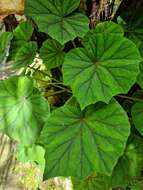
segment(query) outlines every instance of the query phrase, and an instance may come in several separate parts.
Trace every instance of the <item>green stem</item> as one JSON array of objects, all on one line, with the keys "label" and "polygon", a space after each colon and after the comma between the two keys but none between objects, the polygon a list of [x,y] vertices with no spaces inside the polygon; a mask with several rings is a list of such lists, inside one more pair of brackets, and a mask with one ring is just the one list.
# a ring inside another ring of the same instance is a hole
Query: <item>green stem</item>
[{"label": "green stem", "polygon": [[71,41],[74,48],[76,48],[77,47],[74,41]]},{"label": "green stem", "polygon": [[63,84],[59,82],[55,83],[57,82],[54,83],[50,82],[40,79],[34,77],[35,80],[38,80],[47,84],[47,85],[51,85],[55,87],[59,88],[66,91],[70,93],[72,93],[70,90],[64,87],[57,85],[59,84]]},{"label": "green stem", "polygon": [[52,85],[51,83],[51,85],[64,90],[70,93],[72,93],[70,90],[64,87],[57,85],[53,83]]},{"label": "green stem", "polygon": [[53,82],[53,83],[46,80],[41,79],[39,78],[33,77],[34,79],[45,83],[48,85],[58,84],[56,85],[61,84],[63,83],[57,82]]},{"label": "green stem", "polygon": [[143,102],[143,99],[132,97],[131,97],[124,95],[117,95],[117,97],[119,97],[130,100],[135,101]]},{"label": "green stem", "polygon": [[67,91],[66,89],[64,90],[62,90],[51,93],[49,93],[46,97],[54,96],[55,95],[60,94]]}]

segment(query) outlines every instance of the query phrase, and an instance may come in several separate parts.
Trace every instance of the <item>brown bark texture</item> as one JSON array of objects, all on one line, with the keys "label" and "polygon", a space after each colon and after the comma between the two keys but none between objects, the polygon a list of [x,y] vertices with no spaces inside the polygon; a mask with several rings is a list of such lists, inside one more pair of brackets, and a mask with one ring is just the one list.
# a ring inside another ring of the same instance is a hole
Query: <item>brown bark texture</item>
[{"label": "brown bark texture", "polygon": [[20,14],[20,15],[24,13],[24,8],[25,0],[0,0],[0,20],[8,15],[13,14]]}]

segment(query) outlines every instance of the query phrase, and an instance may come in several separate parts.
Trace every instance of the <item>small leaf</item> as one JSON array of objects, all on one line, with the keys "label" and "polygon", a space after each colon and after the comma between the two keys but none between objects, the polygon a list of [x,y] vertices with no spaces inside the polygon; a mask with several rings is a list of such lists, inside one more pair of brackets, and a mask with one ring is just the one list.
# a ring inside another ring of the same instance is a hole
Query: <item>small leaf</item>
[{"label": "small leaf", "polygon": [[39,135],[41,128],[46,120],[48,116],[49,112],[49,107],[46,99],[44,99],[41,95],[33,93],[34,88],[32,79],[25,77],[13,77],[11,78],[0,82],[0,121],[1,121],[0,125],[0,129],[6,132],[9,136],[15,140],[19,141],[24,145],[30,145],[34,143],[36,139]]},{"label": "small leaf", "polygon": [[139,62],[142,60],[138,50],[135,45],[129,40],[121,36],[115,35],[106,34],[100,33],[102,34],[96,34],[91,36],[89,42],[85,43],[85,48],[77,48],[72,50],[66,54],[63,66],[63,70],[64,80],[65,84],[70,85],[72,89],[74,95],[79,102],[82,108],[86,107],[87,105],[95,103],[101,101],[108,103],[113,96],[122,93],[127,93],[131,86],[135,83],[139,70]]},{"label": "small leaf", "polygon": [[143,153],[142,149],[143,145],[143,139],[137,136],[131,136],[128,141],[127,146],[123,155],[119,160],[113,171],[110,181],[110,186],[113,187],[124,187],[128,186],[135,180],[140,177],[141,170],[143,165]]},{"label": "small leaf", "polygon": [[0,36],[0,64],[3,63],[3,62],[6,58],[7,52],[9,51],[10,43],[13,37],[12,33],[8,32],[3,32],[5,33],[1,33]]},{"label": "small leaf", "polygon": [[119,25],[111,21],[104,21],[106,22],[102,22],[98,24],[97,25],[95,29],[91,29],[84,37],[83,41],[85,42],[89,41],[89,39],[92,35],[100,33],[111,34],[122,36],[124,35],[124,33],[123,28]]},{"label": "small leaf", "polygon": [[130,127],[126,113],[124,111],[118,103],[113,99],[108,105],[102,104],[91,105],[81,112],[79,105],[74,101],[69,103],[60,108],[53,111],[51,115],[48,119],[38,141],[41,144],[43,144],[46,150],[45,158],[46,162],[45,175],[45,179],[52,177],[59,176],[70,176],[75,177],[78,179],[82,179],[90,175],[94,172],[99,173],[110,175],[118,159],[123,153],[125,147],[126,141],[129,135],[130,131]]},{"label": "small leaf", "polygon": [[132,116],[133,122],[136,128],[142,136],[143,134],[143,125],[142,121],[143,111],[143,101],[142,99],[143,95],[143,91],[138,91],[138,95],[141,100],[136,102],[135,103],[132,108]]},{"label": "small leaf", "polygon": [[37,46],[36,42],[29,42],[25,44],[18,50],[18,51],[15,56],[14,62],[13,64],[14,68],[19,68],[26,67],[31,64],[32,64],[36,55],[37,47]]},{"label": "small leaf", "polygon": [[20,48],[28,42],[30,41],[32,34],[34,29],[31,23],[29,22],[23,22],[19,24],[13,33],[14,36],[11,44],[9,59],[13,60],[16,54]]},{"label": "small leaf", "polygon": [[136,181],[131,187],[132,190],[142,190],[143,188],[143,186],[142,181]]},{"label": "small leaf", "polygon": [[121,16],[123,19],[125,23],[126,24],[123,24],[125,32],[126,32],[126,36],[134,42],[140,50],[141,51],[141,55],[143,55],[143,27],[142,29],[143,21],[143,14],[142,9],[135,9],[133,10],[132,10],[124,12]]},{"label": "small leaf", "polygon": [[64,46],[63,46],[55,40],[47,39],[49,40],[46,40],[43,44],[42,48],[40,50],[40,56],[43,60],[43,63],[48,67],[46,68],[51,69],[59,66],[63,64],[64,59],[64,55],[65,53],[63,51]]},{"label": "small leaf", "polygon": [[34,29],[33,28],[32,24],[31,23],[26,21],[27,22],[24,22],[20,23],[16,29],[15,28],[14,35],[14,40],[26,41],[26,42],[30,40]]},{"label": "small leaf", "polygon": [[137,82],[139,86],[143,89],[143,62],[141,62],[140,65],[140,72],[137,78]]},{"label": "small leaf", "polygon": [[97,25],[95,29],[95,32],[98,33],[104,33],[118,35],[123,36],[124,35],[124,31],[122,27],[119,25],[111,21],[104,21],[106,22],[102,22]]},{"label": "small leaf", "polygon": [[72,40],[78,36],[83,37],[89,29],[89,21],[87,17],[83,14],[79,13],[72,13],[78,8],[80,1],[81,0],[44,0],[46,1],[39,0],[35,2],[35,0],[26,0],[26,14],[31,17],[35,21],[38,26],[40,31],[43,32],[47,33],[54,39],[58,41],[62,44],[63,44],[71,40]]},{"label": "small leaf", "polygon": [[42,167],[44,167],[45,163],[45,158],[44,160],[45,151],[43,147],[42,149],[42,147],[38,145],[34,145],[31,147],[25,147],[21,145],[19,145],[18,144],[17,149],[16,157],[19,162],[24,162],[22,163],[31,162],[36,162]]}]

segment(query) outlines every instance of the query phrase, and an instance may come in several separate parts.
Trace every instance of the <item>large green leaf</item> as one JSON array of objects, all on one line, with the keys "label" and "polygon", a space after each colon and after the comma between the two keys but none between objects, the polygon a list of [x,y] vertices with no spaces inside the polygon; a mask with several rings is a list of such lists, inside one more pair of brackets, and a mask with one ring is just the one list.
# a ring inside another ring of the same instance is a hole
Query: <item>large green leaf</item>
[{"label": "large green leaf", "polygon": [[10,45],[10,43],[13,37],[12,33],[8,32],[3,32],[5,33],[1,33],[0,36],[0,64],[3,63],[3,62],[6,58],[6,56],[8,52]]},{"label": "large green leaf", "polygon": [[13,37],[14,35],[11,45],[9,59],[12,59],[13,60],[16,54],[23,45],[26,45],[24,44],[30,41],[30,40],[34,29],[31,23],[27,21],[25,22],[23,22],[18,25],[13,33]]},{"label": "large green leaf", "polygon": [[85,34],[89,29],[89,23],[88,18],[84,15],[80,13],[72,13],[78,8],[80,1],[81,0],[37,0],[35,3],[35,0],[26,0],[26,14],[31,17],[36,23],[41,31],[47,33],[53,38],[60,42],[62,44],[66,43],[67,41],[72,40],[78,36],[83,37]]},{"label": "large green leaf", "polygon": [[40,56],[43,60],[43,63],[48,67],[46,68],[51,69],[63,64],[65,52],[64,54],[63,50],[64,46],[63,46],[55,40],[49,39],[47,40],[43,43],[42,49],[41,47],[40,52]]},{"label": "large green leaf", "polygon": [[56,176],[69,176],[76,177],[82,179],[92,174],[93,172],[98,173],[103,173],[109,175],[112,171],[118,159],[123,153],[126,143],[126,141],[130,132],[130,127],[126,113],[116,101],[112,100],[108,105],[102,104],[101,103],[87,107],[86,109],[82,111],[77,103],[78,102],[73,101],[58,109],[52,112],[51,116],[49,117],[38,141],[39,143],[43,144],[46,150],[45,159],[46,159],[45,178],[48,178]]},{"label": "large green leaf", "polygon": [[95,103],[101,101],[108,103],[113,96],[122,93],[127,93],[131,86],[135,83],[139,70],[139,62],[141,61],[141,57],[138,50],[133,42],[121,36],[101,33],[102,34],[96,34],[91,36],[89,42],[85,42],[85,48],[77,48],[72,50],[65,56],[65,60],[63,66],[64,81],[66,84],[71,86],[74,95],[78,100],[82,108],[86,107],[87,105]]},{"label": "large green leaf", "polygon": [[31,64],[32,64],[36,55],[37,47],[37,46],[36,42],[28,42],[24,44],[18,51],[15,56],[13,64],[14,68],[17,68],[26,67]]},{"label": "large green leaf", "polygon": [[31,79],[24,77],[12,77],[12,78],[2,81],[0,81],[0,122],[1,120],[0,126],[0,130],[2,130],[6,132],[10,137],[16,140],[21,142],[22,144],[27,145],[34,143],[36,139],[39,135],[41,128],[46,120],[48,116],[49,112],[49,107],[47,101],[43,97],[38,94],[34,94],[33,91],[34,90],[33,83],[32,79]]}]

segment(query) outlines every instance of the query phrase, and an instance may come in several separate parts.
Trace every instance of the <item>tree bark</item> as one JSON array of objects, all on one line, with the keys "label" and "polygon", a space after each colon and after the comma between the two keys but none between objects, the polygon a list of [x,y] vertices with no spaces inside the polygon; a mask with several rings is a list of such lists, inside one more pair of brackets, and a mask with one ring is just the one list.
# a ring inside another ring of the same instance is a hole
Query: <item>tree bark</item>
[{"label": "tree bark", "polygon": [[0,0],[0,19],[3,18],[8,15],[13,14],[20,14],[20,15],[24,13],[24,8],[25,0],[12,0],[14,1],[10,0]]},{"label": "tree bark", "polygon": [[111,14],[109,1],[107,0],[91,0],[91,6],[89,6],[89,9],[91,9],[89,17],[90,17],[90,24],[91,28],[94,28],[97,22],[103,20],[108,20],[109,17],[110,19]]}]

